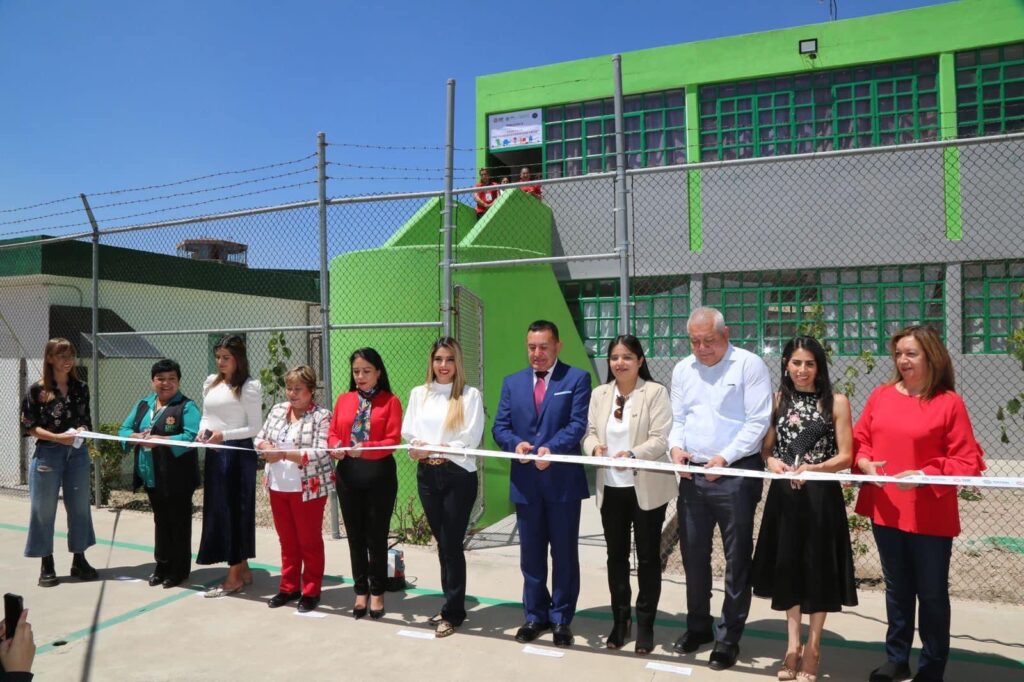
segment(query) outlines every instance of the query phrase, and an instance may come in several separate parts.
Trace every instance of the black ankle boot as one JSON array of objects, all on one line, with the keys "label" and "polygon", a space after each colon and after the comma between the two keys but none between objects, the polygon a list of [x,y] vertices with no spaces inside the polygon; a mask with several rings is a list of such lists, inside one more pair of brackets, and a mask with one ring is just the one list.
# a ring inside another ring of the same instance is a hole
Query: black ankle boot
[{"label": "black ankle boot", "polygon": [[86,560],[84,553],[74,553],[70,573],[72,577],[76,577],[83,581],[90,581],[98,578],[98,573]]},{"label": "black ankle boot", "polygon": [[606,647],[609,649],[620,649],[631,635],[632,623],[632,617],[627,613],[623,614],[614,614],[616,615],[612,629],[606,640]]},{"label": "black ankle boot", "polygon": [[59,580],[55,572],[54,560],[52,554],[41,558],[41,570],[38,582],[39,587],[52,587],[59,584]]}]

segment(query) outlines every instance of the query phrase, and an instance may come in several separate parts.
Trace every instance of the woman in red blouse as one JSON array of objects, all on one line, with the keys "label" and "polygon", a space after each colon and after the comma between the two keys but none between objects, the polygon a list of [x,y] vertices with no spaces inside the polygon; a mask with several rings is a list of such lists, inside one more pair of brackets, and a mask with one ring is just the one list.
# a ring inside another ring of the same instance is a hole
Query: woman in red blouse
[{"label": "woman in red blouse", "polygon": [[[883,682],[910,677],[909,661],[915,622],[915,606],[919,604],[922,647],[916,680],[942,680],[949,652],[950,612],[948,580],[952,538],[961,533],[955,485],[878,484],[862,486],[855,512],[871,518],[886,585],[888,628],[886,639],[887,662],[870,673],[871,682]],[[965,405],[954,391],[954,370],[948,353],[935,329],[913,325],[895,334],[890,345],[895,367],[893,379],[872,393],[854,430],[856,468],[864,474],[906,476],[918,475],[977,476],[985,468]]]},{"label": "woman in red blouse", "polygon": [[353,447],[347,451],[331,452],[337,460],[337,491],[350,551],[355,593],[354,616],[358,619],[368,614],[377,620],[385,614],[383,598],[386,582],[388,533],[396,499],[398,486],[393,450],[361,450],[379,446],[397,446],[401,441],[402,408],[400,402],[391,392],[386,369],[378,352],[372,348],[360,348],[350,355],[351,376],[349,392],[338,396],[328,435],[329,448]]}]

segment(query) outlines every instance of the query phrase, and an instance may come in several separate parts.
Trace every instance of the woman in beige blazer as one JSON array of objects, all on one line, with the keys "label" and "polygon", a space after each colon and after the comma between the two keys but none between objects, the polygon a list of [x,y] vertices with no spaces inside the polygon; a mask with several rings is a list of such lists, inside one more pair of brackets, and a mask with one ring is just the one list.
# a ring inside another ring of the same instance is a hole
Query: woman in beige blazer
[{"label": "woman in beige blazer", "polygon": [[[597,472],[597,496],[607,548],[607,568],[614,624],[606,642],[608,649],[620,649],[630,634],[632,621],[629,555],[631,526],[635,534],[638,563],[637,632],[635,650],[637,654],[648,654],[653,648],[653,627],[661,590],[660,539],[668,502],[678,496],[677,479],[674,473],[626,468],[600,467]],[[590,401],[587,432],[583,441],[583,451],[589,455],[667,461],[667,437],[672,425],[672,412],[668,389],[653,381],[640,342],[634,335],[621,335],[611,341],[608,352],[608,382],[594,389]]]}]

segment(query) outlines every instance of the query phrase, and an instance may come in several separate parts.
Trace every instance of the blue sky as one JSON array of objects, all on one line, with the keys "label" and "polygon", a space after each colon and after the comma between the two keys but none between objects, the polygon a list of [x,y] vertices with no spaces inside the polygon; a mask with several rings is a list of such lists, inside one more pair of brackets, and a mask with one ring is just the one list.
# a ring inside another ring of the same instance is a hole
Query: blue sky
[{"label": "blue sky", "polygon": [[[571,0],[544,3],[273,1],[144,1],[0,0],[0,218],[2,222],[81,208],[77,200],[25,211],[9,210],[63,197],[166,183],[197,176],[295,160],[315,152],[316,131],[326,131],[329,141],[366,144],[442,146],[444,131],[446,78],[457,79],[456,145],[469,148],[474,143],[474,78],[479,75],[656,46],[828,21],[828,0],[684,0],[637,3]],[[442,151],[365,150],[332,146],[329,160],[353,164],[437,169],[420,171],[331,168],[331,176],[416,176],[418,181],[337,179],[330,183],[331,196],[441,188]],[[152,210],[154,215],[125,220],[122,224],[317,197],[314,184],[173,211],[177,205],[316,179],[311,171],[208,193],[96,210],[102,225],[118,224],[113,218]],[[213,187],[312,167],[310,161],[152,191],[93,198],[95,205]],[[839,18],[938,4],[933,0],[839,0]],[[0,226],[0,236],[33,229],[58,234],[57,226],[84,220],[80,211],[68,215]],[[473,167],[472,153],[458,153],[456,167]]]}]

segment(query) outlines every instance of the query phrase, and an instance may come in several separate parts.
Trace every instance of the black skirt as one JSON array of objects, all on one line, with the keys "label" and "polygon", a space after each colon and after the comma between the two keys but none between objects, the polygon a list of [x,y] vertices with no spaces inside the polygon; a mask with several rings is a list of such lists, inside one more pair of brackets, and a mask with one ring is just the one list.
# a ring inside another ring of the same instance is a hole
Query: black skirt
[{"label": "black skirt", "polygon": [[801,489],[793,489],[789,480],[774,480],[771,484],[764,510],[751,570],[751,581],[754,594],[772,600],[771,609],[783,611],[798,605],[802,613],[833,612],[840,611],[842,606],[855,606],[857,602],[851,544],[841,486],[839,482],[806,482]]}]

